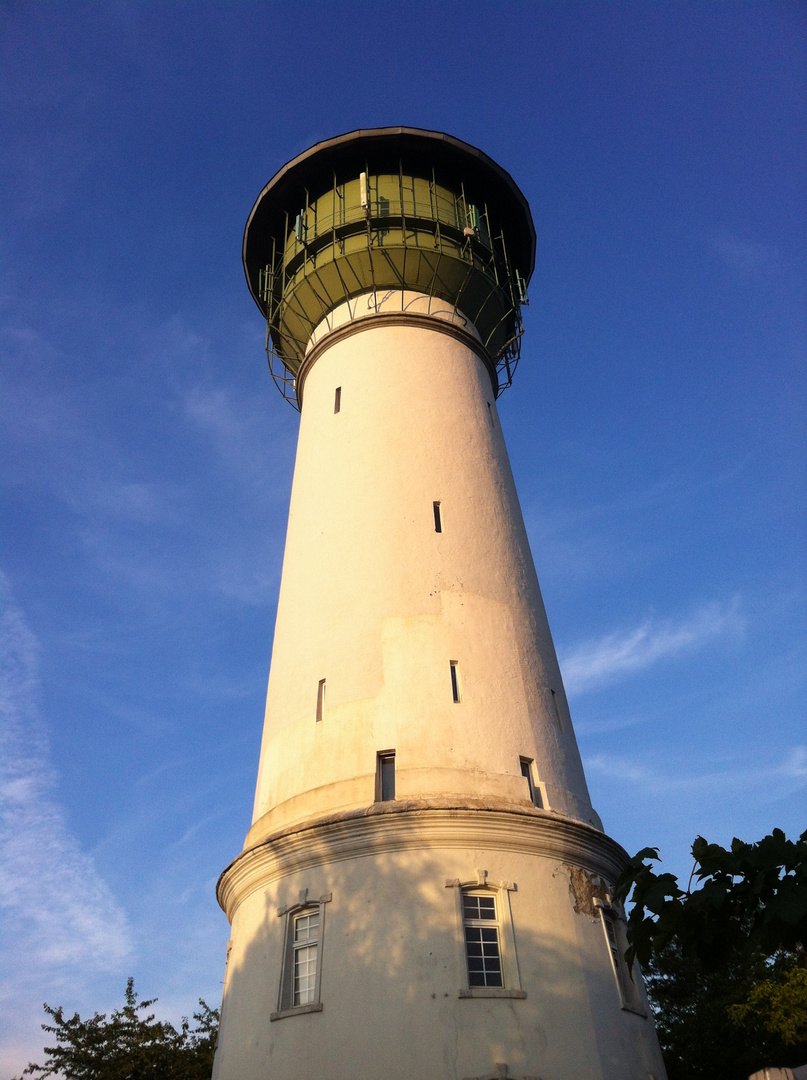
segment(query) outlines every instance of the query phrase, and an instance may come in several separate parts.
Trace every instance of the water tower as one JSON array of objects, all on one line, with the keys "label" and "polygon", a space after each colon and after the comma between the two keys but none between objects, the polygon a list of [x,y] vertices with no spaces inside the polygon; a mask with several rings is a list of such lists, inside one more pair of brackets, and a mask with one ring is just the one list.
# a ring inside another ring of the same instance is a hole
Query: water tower
[{"label": "water tower", "polygon": [[301,414],[253,820],[243,851],[221,875],[217,895],[232,924],[215,1080],[528,1080],[658,1080],[665,1075],[641,980],[624,968],[624,917],[609,895],[626,853],[604,833],[590,800],[495,404],[518,364],[526,288],[534,265],[535,233],[528,204],[509,174],[482,152],[446,134],[407,128],[359,130],[316,145],[283,167],[261,192],[247,222],[243,250],[247,282],[266,321],[270,369],[283,394]]}]

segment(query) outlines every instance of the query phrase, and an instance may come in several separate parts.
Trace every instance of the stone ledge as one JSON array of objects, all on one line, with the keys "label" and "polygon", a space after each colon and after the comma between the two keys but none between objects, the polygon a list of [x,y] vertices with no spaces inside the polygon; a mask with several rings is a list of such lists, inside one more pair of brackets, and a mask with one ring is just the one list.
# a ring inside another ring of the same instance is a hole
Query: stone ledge
[{"label": "stone ledge", "polygon": [[596,828],[562,815],[502,801],[439,798],[376,804],[361,809],[330,815],[270,835],[238,856],[223,872],[217,884],[217,899],[230,920],[240,903],[254,891],[298,870],[325,863],[342,861],[376,854],[413,849],[481,846],[550,858],[587,869],[613,882],[629,858],[623,848]]},{"label": "stone ledge", "polygon": [[304,1014],[320,1012],[323,1011],[323,1003],[317,1002],[295,1007],[290,1009],[280,1011],[272,1012],[269,1018],[271,1022],[290,1017]]},{"label": "stone ledge", "polygon": [[473,988],[461,989],[457,996],[462,999],[475,998],[495,998],[526,999],[527,995],[524,990],[492,987],[471,987]]}]

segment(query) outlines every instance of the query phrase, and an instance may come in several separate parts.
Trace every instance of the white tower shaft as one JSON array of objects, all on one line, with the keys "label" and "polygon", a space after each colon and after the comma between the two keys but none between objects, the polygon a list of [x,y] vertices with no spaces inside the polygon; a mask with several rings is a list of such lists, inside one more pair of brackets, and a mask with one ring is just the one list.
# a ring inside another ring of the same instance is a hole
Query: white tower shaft
[{"label": "white tower shaft", "polygon": [[527,788],[520,761],[534,761],[534,782],[546,807],[599,826],[591,806],[498,418],[490,375],[475,339],[455,321],[414,313],[418,299],[388,294],[379,314],[342,327],[321,343],[306,378],[254,817],[254,838],[316,814],[355,809],[373,802],[377,753],[395,749],[396,799],[439,797],[524,801]]},{"label": "white tower shaft", "polygon": [[[607,937],[622,931],[609,909],[608,884],[619,870],[622,851],[604,835],[591,808],[482,351],[460,316],[425,314],[401,295],[387,296],[379,312],[332,331],[309,354],[254,819],[244,853],[223,876],[220,898],[234,921],[216,1079],[430,1080],[506,1076],[644,1080],[663,1073],[643,993],[620,968]],[[394,768],[394,799],[381,783],[384,760]]]}]

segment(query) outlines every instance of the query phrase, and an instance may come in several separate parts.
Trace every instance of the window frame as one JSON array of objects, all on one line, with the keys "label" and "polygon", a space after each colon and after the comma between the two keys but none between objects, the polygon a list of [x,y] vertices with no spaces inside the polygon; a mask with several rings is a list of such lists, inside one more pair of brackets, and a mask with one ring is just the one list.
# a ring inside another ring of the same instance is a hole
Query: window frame
[{"label": "window frame", "polygon": [[[302,890],[298,904],[278,909],[278,917],[283,918],[283,945],[277,1010],[270,1014],[270,1022],[288,1017],[323,1011],[321,996],[325,918],[325,908],[332,898],[331,892],[313,901],[308,899],[308,890]],[[306,947],[316,943],[316,969],[313,999],[303,1004],[294,1005],[295,959],[300,948]],[[316,912],[318,916],[316,939],[310,939],[301,945],[296,944],[294,938],[297,919],[307,914],[312,915]]]},{"label": "window frame", "polygon": [[[601,925],[619,1000],[620,1008],[646,1018],[648,1013],[642,998],[640,987],[641,975],[635,960],[632,971],[628,968],[624,955],[628,945],[625,929],[625,920],[621,912],[614,906],[595,899],[595,904],[599,911]],[[609,931],[609,926],[613,934],[613,939]]]},{"label": "window frame", "polygon": [[[522,988],[516,952],[510,896],[516,889],[515,883],[504,881],[495,885],[487,880],[487,871],[478,871],[477,878],[462,882],[458,879],[448,879],[445,887],[453,889],[455,898],[455,921],[459,968],[462,973],[462,984],[458,992],[458,998],[500,998],[525,999],[527,995]],[[470,986],[465,930],[467,922],[464,909],[464,895],[482,895],[486,894],[494,896],[502,981],[502,987]]]},{"label": "window frame", "polygon": [[462,684],[460,672],[460,664],[458,660],[450,660],[450,681],[452,693],[452,700],[454,704],[459,704],[463,702]]},{"label": "window frame", "polygon": [[[488,888],[462,889],[461,894],[463,910],[463,933],[468,984],[469,989],[505,989],[502,956],[502,935],[499,923],[499,908],[496,902],[497,898],[494,892]],[[481,947],[481,976],[484,981],[480,983],[474,980],[472,968],[472,958],[470,950],[472,943],[468,931],[478,934],[478,942],[473,942]],[[484,930],[495,934],[495,958],[499,981],[495,981],[495,972],[492,964],[489,972],[487,958],[494,959],[493,955],[487,954],[485,947]],[[468,900],[477,902],[478,914],[469,913]],[[487,915],[483,915],[483,902],[487,902],[486,907],[493,912]]]},{"label": "window frame", "polygon": [[536,773],[534,759],[521,755],[519,759],[522,779],[527,779],[530,799],[533,806],[538,809],[546,809],[546,800],[544,786],[541,781],[536,778]]},{"label": "window frame", "polygon": [[435,500],[433,503],[434,529],[436,534],[443,534],[443,519],[442,504],[441,500]]},{"label": "window frame", "polygon": [[[378,751],[376,755],[375,798],[375,803],[395,802],[397,795],[397,762],[395,749]],[[392,797],[384,798],[384,765],[392,761]]]}]

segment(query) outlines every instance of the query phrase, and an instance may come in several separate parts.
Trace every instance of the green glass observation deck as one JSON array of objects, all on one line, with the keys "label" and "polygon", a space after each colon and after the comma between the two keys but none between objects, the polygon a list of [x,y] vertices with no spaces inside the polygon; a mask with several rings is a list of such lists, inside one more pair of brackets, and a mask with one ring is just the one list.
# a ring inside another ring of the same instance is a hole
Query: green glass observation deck
[{"label": "green glass observation deck", "polygon": [[267,352],[273,377],[287,400],[298,406],[296,382],[313,329],[342,303],[364,293],[415,292],[446,301],[473,323],[488,354],[496,393],[509,386],[520,354],[521,306],[527,302],[527,285],[534,265],[535,234],[528,203],[509,175],[482,152],[445,134],[409,128],[385,128],[353,132],[314,146],[281,169],[261,193],[248,219],[242,251],[249,289],[267,321]]}]

